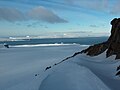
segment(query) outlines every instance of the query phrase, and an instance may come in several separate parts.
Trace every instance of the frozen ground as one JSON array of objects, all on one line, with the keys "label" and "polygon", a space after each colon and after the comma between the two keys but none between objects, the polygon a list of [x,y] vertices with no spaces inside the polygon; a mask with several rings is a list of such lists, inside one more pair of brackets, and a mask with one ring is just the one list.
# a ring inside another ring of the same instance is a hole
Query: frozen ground
[{"label": "frozen ground", "polygon": [[[2,48],[0,50],[0,90],[120,90],[120,85],[119,87],[120,82],[119,77],[115,77],[116,69],[117,66],[120,65],[120,62],[114,60],[114,56],[111,57],[106,59],[104,54],[100,55],[96,57],[90,57],[83,54],[84,55],[78,55],[73,58],[69,59],[66,61],[61,63],[61,64],[54,66],[55,63],[59,62],[65,58],[72,55],[76,52],[82,50],[82,49],[88,47],[86,46],[82,46],[74,44],[73,45],[63,44],[59,45],[59,44],[54,45],[50,44],[52,45],[44,45],[28,46],[26,45],[22,46],[18,46],[12,47],[8,49]],[[46,67],[52,65],[52,68],[51,68],[46,71],[45,70]]]},{"label": "frozen ground", "polygon": [[39,78],[36,78],[35,75],[36,74],[38,73],[41,74],[43,73],[46,67],[59,61],[60,61],[66,57],[71,55],[75,52],[80,50],[81,49],[79,45],[61,45],[57,44],[53,45],[52,44],[50,45],[41,45],[29,46],[26,45],[22,46],[17,46],[9,48],[10,49],[5,48],[1,48],[0,51],[0,90],[37,90],[38,86],[39,88],[40,83],[37,83],[36,79],[37,80],[39,81]]}]

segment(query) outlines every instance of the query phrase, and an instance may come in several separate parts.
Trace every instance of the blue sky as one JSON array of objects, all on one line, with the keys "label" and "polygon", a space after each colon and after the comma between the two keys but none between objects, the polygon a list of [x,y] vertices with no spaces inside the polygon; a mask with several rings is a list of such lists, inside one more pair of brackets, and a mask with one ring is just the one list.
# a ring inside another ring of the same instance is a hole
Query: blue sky
[{"label": "blue sky", "polygon": [[89,34],[89,32],[93,32],[100,33],[100,32],[105,33],[109,33],[110,31],[110,26],[111,28],[110,22],[113,18],[118,17],[119,17],[120,13],[120,0],[0,0],[0,35],[1,37],[6,36],[17,36],[36,35],[41,35],[41,33],[46,34],[51,34],[51,32],[72,32],[85,32]]}]

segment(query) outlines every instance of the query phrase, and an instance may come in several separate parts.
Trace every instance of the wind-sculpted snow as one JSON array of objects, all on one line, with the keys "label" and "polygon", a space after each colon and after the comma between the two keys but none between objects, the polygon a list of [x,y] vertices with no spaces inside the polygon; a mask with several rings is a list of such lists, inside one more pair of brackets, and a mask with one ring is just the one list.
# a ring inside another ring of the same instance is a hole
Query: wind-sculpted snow
[{"label": "wind-sculpted snow", "polygon": [[85,67],[72,62],[64,62],[66,63],[62,64],[55,69],[54,69],[52,73],[45,78],[40,86],[39,90],[110,90],[100,79],[87,68]]},{"label": "wind-sculpted snow", "polygon": [[[86,90],[119,90],[120,86],[119,85],[120,82],[119,77],[117,77],[115,76],[117,67],[120,63],[120,62],[116,61],[114,61],[114,57],[116,56],[112,56],[106,59],[105,54],[105,53],[102,54],[98,56],[94,57],[86,56],[85,54],[81,54],[79,53],[74,56],[74,55],[67,59],[59,63],[52,67],[47,71],[51,71],[51,73],[47,74],[47,77],[45,78],[40,86],[39,90],[49,90],[49,87],[52,90],[81,90],[79,89]],[[91,83],[93,84],[95,85],[91,85]]]}]

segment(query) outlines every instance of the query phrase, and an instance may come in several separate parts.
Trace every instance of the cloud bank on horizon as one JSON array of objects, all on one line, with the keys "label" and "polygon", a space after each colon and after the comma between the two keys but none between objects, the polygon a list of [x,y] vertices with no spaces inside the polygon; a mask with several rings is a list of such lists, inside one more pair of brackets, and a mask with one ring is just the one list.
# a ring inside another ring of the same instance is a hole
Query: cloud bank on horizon
[{"label": "cloud bank on horizon", "polygon": [[[58,1],[54,0],[0,0],[0,30],[1,36],[8,35],[36,35],[43,32],[61,32],[59,31],[66,32],[84,31],[107,32],[108,32],[110,28],[109,22],[115,17],[119,17],[120,13],[120,1],[118,0],[73,0],[62,0]],[[18,32],[19,30],[19,34]]]}]

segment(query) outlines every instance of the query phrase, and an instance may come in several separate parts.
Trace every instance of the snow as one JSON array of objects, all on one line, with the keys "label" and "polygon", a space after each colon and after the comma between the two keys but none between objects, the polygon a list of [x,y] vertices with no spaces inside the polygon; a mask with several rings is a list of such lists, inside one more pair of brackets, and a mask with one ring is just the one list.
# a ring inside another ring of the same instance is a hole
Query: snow
[{"label": "snow", "polygon": [[53,71],[53,73],[52,73],[45,78],[42,83],[39,89],[40,90],[109,90],[108,87],[106,87],[100,79],[87,68],[84,67],[74,63],[70,63],[69,62],[65,63],[58,68]]},{"label": "snow", "polygon": [[[45,44],[41,45],[29,45],[15,46],[11,46],[9,49],[5,48],[1,48],[0,51],[0,90],[119,90],[120,86],[119,87],[120,81],[119,77],[115,76],[116,72],[116,68],[120,65],[119,59],[118,61],[114,60],[114,56],[112,56],[106,59],[105,54],[105,53],[95,57],[91,57],[87,56],[84,54],[80,54],[65,61],[57,65],[53,65],[56,63],[60,62],[67,57],[72,55],[76,52],[80,51],[88,47],[87,45],[71,44]],[[49,66],[51,66],[51,68],[45,71],[45,68]]]},{"label": "snow", "polygon": [[[80,46],[78,45],[69,45],[55,46],[51,46],[47,45],[49,46],[29,47],[14,47],[8,48],[10,49],[4,48],[0,49],[0,90],[37,90],[38,86],[39,87],[39,83],[37,87],[36,80],[37,80],[35,76],[36,73],[42,74],[47,66],[55,63],[59,61],[60,61],[68,56],[72,55],[75,51],[79,51]],[[39,79],[38,81],[39,82]]]},{"label": "snow", "polygon": [[[22,45],[10,46],[13,47],[33,47],[46,46],[63,46],[67,45],[67,46],[72,44],[67,44],[59,43],[61,44],[56,43],[54,44],[42,44],[30,45]],[[74,43],[74,44],[79,45],[79,44]]]}]

